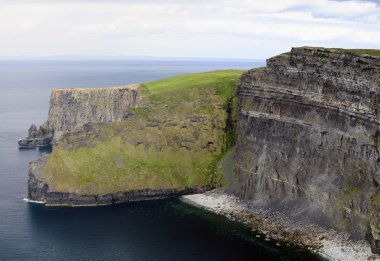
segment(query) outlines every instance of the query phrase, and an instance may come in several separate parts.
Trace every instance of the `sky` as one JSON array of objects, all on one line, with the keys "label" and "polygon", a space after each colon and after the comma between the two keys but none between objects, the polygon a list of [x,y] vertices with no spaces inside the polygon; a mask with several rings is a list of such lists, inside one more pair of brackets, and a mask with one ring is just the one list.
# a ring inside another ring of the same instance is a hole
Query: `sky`
[{"label": "sky", "polygon": [[250,59],[263,59],[289,50],[294,46],[313,46],[380,49],[380,1],[342,1],[320,0],[307,1],[297,0],[139,0],[110,0],[106,1],[88,0],[0,0],[0,57],[29,56],[133,56],[227,58]]}]

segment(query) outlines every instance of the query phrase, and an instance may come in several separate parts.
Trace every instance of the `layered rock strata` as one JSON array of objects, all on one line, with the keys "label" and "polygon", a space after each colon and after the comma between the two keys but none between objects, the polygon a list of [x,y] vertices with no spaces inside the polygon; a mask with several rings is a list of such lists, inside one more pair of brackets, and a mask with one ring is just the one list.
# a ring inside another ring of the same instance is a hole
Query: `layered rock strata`
[{"label": "layered rock strata", "polygon": [[[54,131],[53,152],[30,164],[28,187],[28,199],[41,202],[48,206],[85,206],[111,204],[121,202],[169,197],[206,191],[220,184],[220,176],[217,171],[217,162],[233,141],[231,135],[226,134],[233,125],[226,123],[231,116],[227,108],[231,108],[233,100],[236,109],[235,90],[242,72],[233,70],[181,76],[173,82],[169,79],[145,84],[135,89],[136,95],[130,97],[115,99],[115,95],[104,94],[105,90],[92,90],[72,89],[53,92],[52,96],[48,123]],[[197,84],[182,80],[198,78]],[[223,87],[219,85],[220,78],[224,80]],[[35,136],[35,126],[29,132]],[[89,92],[93,98],[86,97]],[[210,82],[210,76],[216,78]]]},{"label": "layered rock strata", "polygon": [[78,130],[87,123],[94,123],[117,122],[122,121],[126,116],[126,109],[138,106],[138,101],[137,92],[139,85],[135,84],[127,86],[110,88],[93,88],[57,89],[53,90],[50,99],[50,106],[48,120],[38,129],[34,124],[30,127],[28,137],[19,140],[19,148],[27,148],[44,147],[50,145],[53,140],[57,140],[66,133]]},{"label": "layered rock strata", "polygon": [[283,211],[297,219],[307,219],[325,226],[349,232],[356,238],[368,238],[371,242],[373,252],[379,253],[380,227],[380,195],[379,191],[380,175],[380,58],[343,51],[318,48],[292,48],[290,53],[285,53],[269,59],[265,68],[253,69],[244,74],[238,87],[239,110],[234,174],[230,181],[229,190],[241,198],[251,200],[256,204]]},{"label": "layered rock strata", "polygon": [[126,116],[126,109],[133,107],[137,107],[138,102],[137,92],[139,85],[137,84],[127,86],[110,88],[86,88],[80,89],[76,88],[72,89],[59,89],[53,90],[50,100],[50,105],[48,121],[50,127],[54,132],[54,139],[59,139],[63,134],[75,131],[87,123],[95,123],[118,122],[123,120]]}]

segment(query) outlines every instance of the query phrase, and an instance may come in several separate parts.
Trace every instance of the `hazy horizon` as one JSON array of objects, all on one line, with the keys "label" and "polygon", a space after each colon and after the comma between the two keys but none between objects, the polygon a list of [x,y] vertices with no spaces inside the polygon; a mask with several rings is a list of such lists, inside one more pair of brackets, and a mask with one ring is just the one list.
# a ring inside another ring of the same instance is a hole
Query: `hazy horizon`
[{"label": "hazy horizon", "polygon": [[314,46],[368,49],[380,49],[380,8],[378,0],[345,1],[319,0],[308,2],[297,0],[259,0],[255,1],[243,0],[238,2],[231,0],[198,0],[194,1],[176,0],[112,0],[108,1],[92,0],[0,0],[0,34],[1,40],[0,57],[35,56],[39,57],[52,56],[129,56],[221,59],[264,59],[290,50],[291,47],[306,46]]},{"label": "hazy horizon", "polygon": [[38,55],[21,55],[19,56],[0,56],[0,61],[64,61],[87,61],[98,60],[129,61],[201,61],[206,61],[210,62],[215,61],[234,61],[261,62],[267,59],[241,58],[215,57],[181,57],[167,56],[163,56],[125,55]]}]

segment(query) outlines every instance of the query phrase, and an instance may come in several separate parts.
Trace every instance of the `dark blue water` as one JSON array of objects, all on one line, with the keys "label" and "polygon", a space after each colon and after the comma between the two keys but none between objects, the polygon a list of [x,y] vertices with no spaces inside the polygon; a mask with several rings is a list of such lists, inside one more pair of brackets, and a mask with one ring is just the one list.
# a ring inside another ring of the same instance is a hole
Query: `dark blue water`
[{"label": "dark blue water", "polygon": [[176,199],[132,203],[95,208],[47,208],[43,206],[25,203],[21,200],[26,196],[28,163],[39,156],[39,150],[17,150],[17,139],[24,136],[31,123],[41,124],[47,117],[50,89],[58,87],[103,87],[150,81],[164,77],[187,73],[231,68],[246,69],[262,65],[258,63],[184,62],[153,61],[145,62],[106,62],[102,61],[82,62],[46,62],[19,61],[15,62],[0,62],[0,260],[249,260],[314,260],[311,255],[299,249],[275,247],[273,243],[266,244],[262,241],[257,241],[244,226],[187,205]]}]

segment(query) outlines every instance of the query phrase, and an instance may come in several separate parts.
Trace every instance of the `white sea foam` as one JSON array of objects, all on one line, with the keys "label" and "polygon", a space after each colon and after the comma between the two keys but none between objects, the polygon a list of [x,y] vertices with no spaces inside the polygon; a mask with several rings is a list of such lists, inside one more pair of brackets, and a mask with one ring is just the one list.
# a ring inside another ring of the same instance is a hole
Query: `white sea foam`
[{"label": "white sea foam", "polygon": [[41,204],[45,204],[45,202],[44,201],[40,201],[32,200],[25,198],[23,198],[23,201],[28,203]]}]

